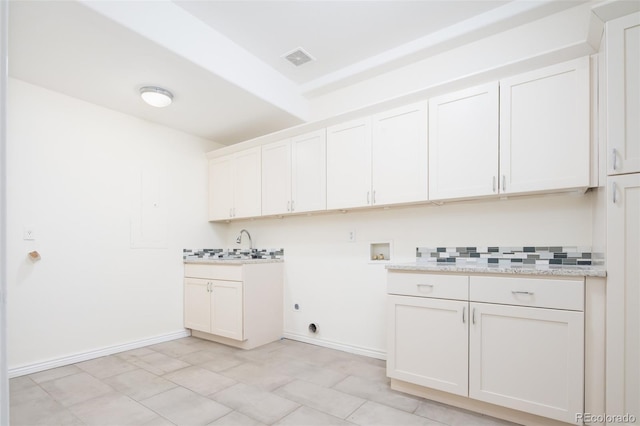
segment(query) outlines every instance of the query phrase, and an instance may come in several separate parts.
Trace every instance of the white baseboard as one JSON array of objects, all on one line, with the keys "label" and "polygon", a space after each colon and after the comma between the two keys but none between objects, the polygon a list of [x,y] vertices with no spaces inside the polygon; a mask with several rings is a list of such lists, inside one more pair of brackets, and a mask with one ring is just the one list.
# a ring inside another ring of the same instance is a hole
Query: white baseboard
[{"label": "white baseboard", "polygon": [[361,347],[323,339],[316,337],[310,337],[305,335],[289,332],[284,332],[282,337],[289,339],[312,344],[319,346],[325,347],[359,355],[367,356],[373,358],[384,360],[386,360],[386,352],[369,348]]},{"label": "white baseboard", "polygon": [[190,330],[184,330],[175,332],[123,344],[111,346],[99,349],[64,357],[58,358],[14,368],[10,368],[8,371],[9,378],[17,377],[72,364],[97,358],[142,347],[190,336]]}]

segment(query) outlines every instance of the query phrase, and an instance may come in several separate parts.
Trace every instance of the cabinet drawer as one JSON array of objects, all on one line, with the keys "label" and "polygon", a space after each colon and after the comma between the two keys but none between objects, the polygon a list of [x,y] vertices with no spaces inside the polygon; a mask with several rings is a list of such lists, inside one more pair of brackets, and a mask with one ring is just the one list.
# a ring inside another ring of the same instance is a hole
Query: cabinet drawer
[{"label": "cabinet drawer", "polygon": [[584,311],[584,279],[570,279],[566,280],[552,279],[541,279],[506,277],[494,277],[470,276],[469,300],[474,301],[513,305]]},{"label": "cabinet drawer", "polygon": [[223,265],[201,264],[184,264],[185,277],[186,277],[232,281],[242,281],[242,265]]},{"label": "cabinet drawer", "polygon": [[388,272],[388,293],[392,294],[424,297],[454,299],[464,300],[468,300],[468,282],[469,278],[467,276],[445,275],[418,273],[394,272]]}]

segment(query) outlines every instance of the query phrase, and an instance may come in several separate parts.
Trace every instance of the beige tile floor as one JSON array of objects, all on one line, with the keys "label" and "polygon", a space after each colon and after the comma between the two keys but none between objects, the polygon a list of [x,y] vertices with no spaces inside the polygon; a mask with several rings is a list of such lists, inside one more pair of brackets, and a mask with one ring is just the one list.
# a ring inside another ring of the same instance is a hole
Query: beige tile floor
[{"label": "beige tile floor", "polygon": [[504,426],[512,424],[390,390],[383,361],[289,340],[283,340],[249,351],[236,349],[191,337],[180,339],[12,379],[10,383],[11,425],[148,425],[295,425],[299,426],[328,425],[435,425]]}]

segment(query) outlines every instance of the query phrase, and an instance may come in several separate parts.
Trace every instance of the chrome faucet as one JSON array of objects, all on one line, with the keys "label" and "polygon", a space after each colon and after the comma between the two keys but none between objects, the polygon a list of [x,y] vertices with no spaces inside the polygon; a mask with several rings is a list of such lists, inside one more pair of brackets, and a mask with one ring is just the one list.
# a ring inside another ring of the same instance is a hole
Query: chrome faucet
[{"label": "chrome faucet", "polygon": [[242,234],[245,233],[246,233],[249,239],[249,249],[252,250],[253,250],[252,239],[250,234],[246,229],[242,229],[239,234],[236,240],[237,245],[238,244],[241,244],[242,238]]}]

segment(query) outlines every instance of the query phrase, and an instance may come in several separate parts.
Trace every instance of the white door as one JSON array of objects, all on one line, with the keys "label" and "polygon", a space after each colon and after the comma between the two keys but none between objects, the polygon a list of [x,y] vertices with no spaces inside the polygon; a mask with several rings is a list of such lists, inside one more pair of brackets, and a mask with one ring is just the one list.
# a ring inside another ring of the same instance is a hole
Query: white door
[{"label": "white door", "polygon": [[451,300],[389,295],[388,300],[388,332],[387,375],[392,378],[460,395],[467,396],[468,370],[468,302]]},{"label": "white door", "polygon": [[607,339],[606,349],[607,367],[606,371],[607,383],[607,414],[631,414],[640,420],[640,229],[640,173],[608,177],[607,206]]},{"label": "white door", "polygon": [[590,183],[590,99],[589,57],[579,59],[555,65],[500,81],[500,180],[502,193],[510,193],[588,187]]},{"label": "white door", "polygon": [[268,215],[288,213],[291,209],[291,141],[289,139],[282,141],[262,146],[262,178],[261,182],[262,188],[262,215]]},{"label": "white door", "polygon": [[471,317],[469,336],[469,397],[475,399],[571,423],[576,423],[576,413],[583,413],[584,385],[584,312],[479,303],[470,303]]},{"label": "white door", "polygon": [[608,22],[606,29],[607,97],[607,118],[608,174],[618,174],[640,172],[640,11]]},{"label": "white door", "polygon": [[327,209],[337,209],[366,206],[371,204],[371,118],[365,118],[333,126],[327,128]]},{"label": "white door", "polygon": [[421,102],[374,115],[372,121],[372,204],[381,205],[423,201],[427,200],[428,185],[427,167],[428,163],[427,152],[427,102]]},{"label": "white door", "polygon": [[243,340],[243,286],[242,282],[212,280],[212,287],[211,312],[211,333],[217,335],[237,340]]},{"label": "white door", "polygon": [[233,209],[234,179],[233,181],[233,156],[225,156],[209,160],[209,220],[217,220],[228,219],[232,217]]},{"label": "white door", "polygon": [[203,279],[185,278],[184,283],[184,327],[194,330],[209,332],[211,325],[211,282]]},{"label": "white door", "polygon": [[256,147],[239,152],[234,155],[234,179],[233,183],[234,191],[234,199],[233,218],[256,217],[261,215],[261,147]]},{"label": "white door", "polygon": [[429,200],[436,200],[488,195],[497,193],[498,163],[498,126],[499,120],[498,83],[495,82],[434,98],[429,100]]},{"label": "white door", "polygon": [[326,210],[326,131],[323,129],[295,137],[291,140],[292,163],[291,161],[292,184],[291,211],[298,212]]}]

